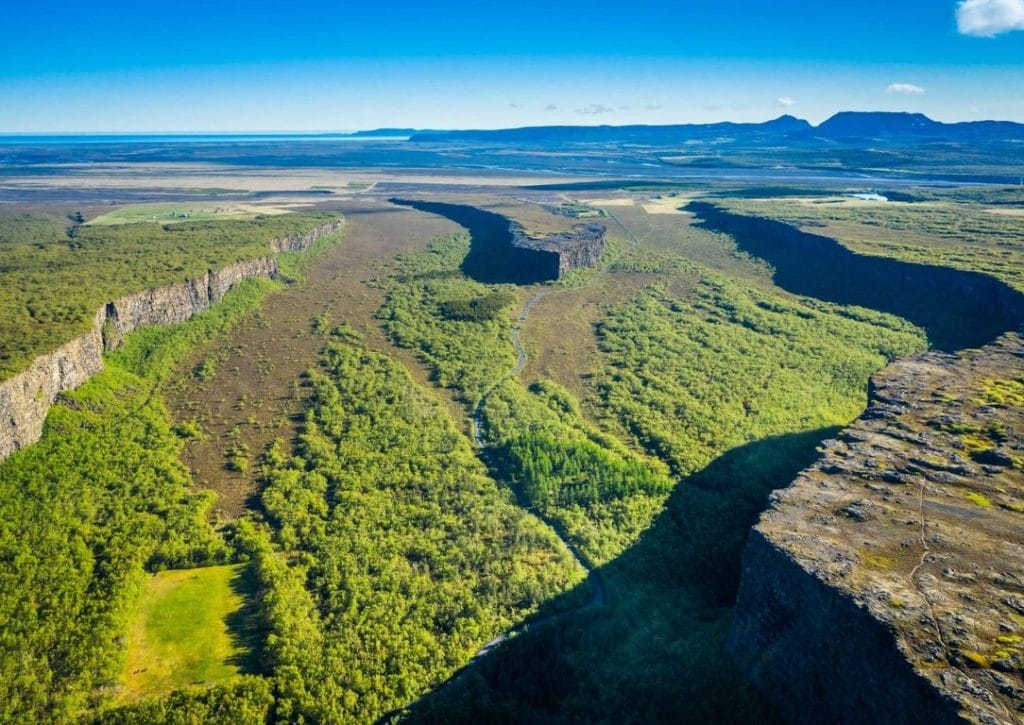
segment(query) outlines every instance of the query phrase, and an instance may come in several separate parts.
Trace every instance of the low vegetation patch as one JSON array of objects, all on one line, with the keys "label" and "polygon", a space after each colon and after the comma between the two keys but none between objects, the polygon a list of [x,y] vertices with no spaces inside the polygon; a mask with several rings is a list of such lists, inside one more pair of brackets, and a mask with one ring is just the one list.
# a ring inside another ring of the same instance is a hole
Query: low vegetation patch
[{"label": "low vegetation patch", "polygon": [[196,345],[228,329],[280,284],[261,279],[242,283],[217,307],[175,327],[146,328],[128,337],[121,349],[107,357],[106,369],[51,409],[42,441],[0,462],[0,557],[6,563],[0,570],[0,620],[5,624],[0,643],[0,722],[75,721],[92,708],[102,707],[119,688],[125,669],[125,652],[119,642],[133,618],[150,571],[223,564],[233,557],[231,548],[209,522],[213,494],[198,492],[179,458],[185,438],[173,428],[158,391]]},{"label": "low vegetation patch", "polygon": [[126,671],[121,699],[126,702],[153,695],[164,695],[190,685],[210,685],[223,683],[245,672],[245,666],[254,659],[245,632],[246,604],[241,566],[237,565],[221,565],[201,568],[169,570],[157,573],[147,578],[138,614],[129,629]]}]

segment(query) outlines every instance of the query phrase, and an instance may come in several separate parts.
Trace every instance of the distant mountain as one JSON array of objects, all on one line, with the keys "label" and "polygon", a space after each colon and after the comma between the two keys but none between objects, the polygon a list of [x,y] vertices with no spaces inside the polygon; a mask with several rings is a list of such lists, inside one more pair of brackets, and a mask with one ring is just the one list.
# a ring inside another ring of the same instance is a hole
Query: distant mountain
[{"label": "distant mountain", "polygon": [[411,141],[418,142],[535,143],[546,144],[629,144],[655,146],[675,146],[686,142],[707,141],[723,144],[749,145],[770,144],[813,146],[824,142],[857,145],[865,141],[903,145],[934,141],[971,142],[1024,141],[1024,124],[999,121],[980,121],[947,124],[933,120],[920,113],[844,111],[836,114],[816,127],[804,120],[787,115],[762,123],[737,123],[727,122],[707,124],[601,126],[543,126],[490,130],[423,131],[410,133]]},{"label": "distant mountain", "polygon": [[785,115],[763,123],[742,123],[726,122],[707,124],[601,126],[541,126],[491,130],[437,131],[418,133],[411,137],[412,141],[449,141],[573,143],[629,143],[659,145],[667,140],[708,139],[724,136],[772,136],[801,133],[812,129],[808,121]]},{"label": "distant mountain", "polygon": [[933,135],[945,125],[919,113],[891,112],[847,112],[838,112],[815,128],[815,135],[828,139],[863,138],[898,135],[905,136],[924,136]]},{"label": "distant mountain", "polygon": [[378,128],[380,129],[365,130],[343,135],[352,138],[406,138],[421,134],[435,133],[432,131],[422,129],[404,128]]},{"label": "distant mountain", "polygon": [[871,139],[876,140],[894,140],[971,141],[1024,140],[1024,124],[1002,121],[981,121],[953,123],[949,124],[935,121],[920,113],[866,112],[840,112],[816,127],[815,133],[820,137],[835,140]]}]

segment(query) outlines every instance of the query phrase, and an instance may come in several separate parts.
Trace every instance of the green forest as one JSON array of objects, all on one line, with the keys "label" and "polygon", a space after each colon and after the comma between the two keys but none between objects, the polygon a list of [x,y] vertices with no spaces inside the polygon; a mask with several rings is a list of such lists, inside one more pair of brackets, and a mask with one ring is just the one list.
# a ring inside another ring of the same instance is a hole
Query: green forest
[{"label": "green forest", "polygon": [[106,369],[51,409],[42,441],[0,462],[0,587],[0,670],[0,722],[72,721],[106,701],[117,685],[124,654],[121,640],[147,570],[218,563],[232,558],[231,548],[206,518],[213,497],[195,490],[189,474],[178,458],[188,432],[174,428],[158,390],[191,347],[218,334],[259,303],[278,283],[254,279],[240,285],[220,306],[174,328],[147,328],[127,338],[123,348],[107,357]]},{"label": "green forest", "polygon": [[27,214],[0,214],[0,308],[5,312],[0,318],[0,381],[20,371],[40,355],[50,352],[88,329],[99,306],[124,294],[202,276],[206,272],[238,261],[270,255],[270,240],[309,231],[338,218],[334,213],[263,215],[251,220],[225,220],[168,224],[140,223],[109,226],[80,225],[65,217]]},{"label": "green forest", "polygon": [[[248,513],[228,524],[212,522],[213,493],[197,488],[181,452],[203,426],[172,419],[162,396],[180,375],[218,379],[214,355],[197,363],[190,354],[243,320],[286,282],[253,279],[238,286],[223,303],[179,326],[140,330],[106,358],[106,370],[53,406],[41,441],[0,464],[0,722],[373,722],[385,716],[413,722],[765,721],[772,715],[722,654],[746,535],[772,490],[785,485],[816,456],[816,446],[864,410],[868,377],[890,361],[928,348],[925,331],[892,314],[792,295],[777,287],[721,234],[701,243],[723,245],[716,263],[743,265],[743,275],[701,266],[668,242],[655,249],[617,244],[599,271],[547,285],[482,284],[460,271],[473,240],[455,233],[374,267],[375,321],[383,335],[374,345],[345,320],[344,302],[299,322],[323,349],[296,387],[305,403],[294,440],[279,439],[266,451],[245,451],[244,464],[258,471],[259,490]],[[8,218],[15,296],[50,295],[94,265],[105,284],[65,297],[75,310],[129,288],[186,277],[230,260],[265,253],[268,239],[337,217],[288,215],[244,221],[80,227],[64,240],[91,248],[71,266],[57,243],[60,219]],[[226,564],[242,574],[247,651],[242,674],[213,684],[183,680],[176,691],[135,700],[124,696],[125,644],[152,572]],[[522,368],[519,318],[528,302],[547,304],[596,284],[615,286],[621,279],[636,290],[601,308],[592,330],[595,355],[574,391]],[[283,275],[299,283],[329,238],[308,254],[282,255]],[[417,383],[390,346],[409,350],[430,376],[430,384]],[[52,280],[30,263],[32,243],[54,260]],[[515,635],[475,661],[481,648],[509,631]],[[77,321],[46,325],[69,335]]]},{"label": "green forest", "polygon": [[612,266],[609,280],[641,270],[656,277],[639,295],[608,309],[596,330],[601,364],[588,374],[595,419],[589,419],[571,393],[548,380],[525,385],[507,375],[514,351],[509,336],[515,314],[511,309],[503,319],[480,321],[445,319],[447,300],[483,298],[498,292],[458,274],[457,239],[446,239],[422,254],[405,256],[385,284],[389,296],[380,314],[397,344],[413,349],[434,371],[439,384],[452,388],[469,404],[480,401],[488,461],[497,477],[568,539],[597,570],[607,590],[607,605],[559,620],[541,633],[518,636],[451,687],[420,701],[407,715],[415,722],[649,720],[746,722],[769,717],[721,654],[745,536],[770,490],[784,485],[815,456],[817,442],[859,414],[866,402],[867,377],[894,358],[926,348],[924,332],[892,315],[794,297],[767,285],[751,286],[692,264],[680,252],[636,250]]},{"label": "green forest", "polygon": [[389,294],[379,314],[396,345],[411,348],[431,368],[438,384],[452,389],[466,404],[468,416],[479,406],[493,471],[535,512],[567,531],[571,542],[592,562],[604,561],[616,554],[647,525],[672,485],[662,464],[632,450],[587,422],[570,392],[547,380],[527,388],[510,377],[516,360],[511,338],[513,309],[485,319],[453,319],[446,311],[453,300],[515,299],[512,285],[484,285],[463,275],[458,268],[471,243],[465,235],[435,241],[423,252],[406,255],[396,262],[394,274],[381,282]]},{"label": "green forest", "polygon": [[583,573],[551,530],[516,505],[511,495],[491,478],[438,402],[417,387],[397,362],[340,341],[326,346],[319,369],[309,373],[310,405],[296,451],[277,446],[266,459],[266,485],[261,496],[269,527],[250,527],[240,535],[259,582],[259,607],[267,634],[267,662],[277,681],[276,718],[290,722],[369,721],[406,704],[449,677],[483,644],[535,612],[540,605],[579,581]]},{"label": "green forest", "polygon": [[780,434],[849,421],[865,407],[868,376],[892,360],[927,348],[923,333],[901,319],[862,308],[836,306],[807,299],[785,299],[706,273],[685,299],[672,298],[657,284],[629,303],[613,308],[598,328],[599,346],[607,361],[595,380],[603,410],[645,449],[667,463],[678,477],[701,469],[724,452],[742,444]]}]

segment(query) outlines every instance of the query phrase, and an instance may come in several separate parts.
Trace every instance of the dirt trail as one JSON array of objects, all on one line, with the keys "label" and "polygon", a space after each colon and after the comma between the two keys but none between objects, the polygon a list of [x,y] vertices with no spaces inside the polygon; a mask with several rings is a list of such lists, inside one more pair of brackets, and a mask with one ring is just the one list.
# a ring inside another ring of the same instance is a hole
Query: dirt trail
[{"label": "dirt trail", "polygon": [[[558,526],[548,521],[565,546],[587,572],[587,580],[592,592],[591,597],[586,603],[575,608],[554,613],[525,623],[489,641],[471,658],[469,662],[438,687],[435,692],[448,686],[476,664],[492,650],[503,642],[527,630],[536,630],[568,615],[607,604],[607,591],[600,573]],[[474,442],[481,456],[486,456],[487,444],[484,432],[483,410],[491,394],[505,381],[518,377],[528,362],[528,356],[521,338],[521,331],[532,309],[545,298],[564,292],[577,291],[588,287],[607,274],[608,269],[615,260],[610,258],[581,287],[545,289],[533,295],[521,309],[510,335],[516,356],[516,365],[511,372],[494,383],[482,396],[472,414],[472,433]],[[630,242],[623,254],[639,245],[640,241],[614,214],[608,213],[609,217],[620,227]]]}]

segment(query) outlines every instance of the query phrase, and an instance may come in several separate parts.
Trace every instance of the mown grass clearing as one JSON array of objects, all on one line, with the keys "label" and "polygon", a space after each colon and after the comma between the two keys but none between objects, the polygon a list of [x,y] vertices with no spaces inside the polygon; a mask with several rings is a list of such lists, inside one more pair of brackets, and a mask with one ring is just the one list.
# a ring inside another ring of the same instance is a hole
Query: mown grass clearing
[{"label": "mown grass clearing", "polygon": [[682,209],[691,199],[691,197],[674,194],[655,197],[644,201],[641,205],[644,210],[649,214],[689,215],[689,212]]},{"label": "mown grass clearing", "polygon": [[296,203],[270,204],[220,203],[199,205],[175,203],[147,203],[129,205],[87,221],[87,225],[114,225],[140,222],[179,223],[189,221],[209,221],[225,219],[251,219],[261,215],[277,215],[289,213],[297,208],[310,205]]},{"label": "mown grass clearing", "polygon": [[126,672],[121,701],[131,702],[147,696],[167,694],[174,690],[192,685],[210,685],[221,683],[251,670],[253,656],[243,623],[247,601],[241,567],[236,564],[192,569],[162,571],[148,579],[139,612],[129,630]]}]

